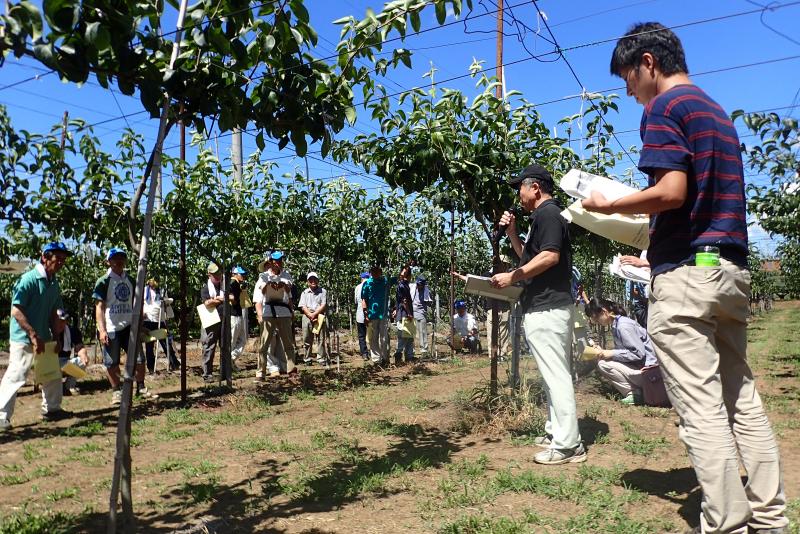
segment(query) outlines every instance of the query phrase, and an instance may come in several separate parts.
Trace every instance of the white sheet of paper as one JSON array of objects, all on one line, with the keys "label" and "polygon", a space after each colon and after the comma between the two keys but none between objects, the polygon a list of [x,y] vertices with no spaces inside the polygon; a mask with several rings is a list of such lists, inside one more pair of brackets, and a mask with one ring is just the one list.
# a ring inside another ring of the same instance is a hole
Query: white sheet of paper
[{"label": "white sheet of paper", "polygon": [[650,283],[650,269],[648,268],[635,267],[631,265],[622,265],[620,262],[621,255],[617,254],[609,265],[609,272],[614,275],[624,279],[636,282],[646,283]]},{"label": "white sheet of paper", "polygon": [[581,204],[581,200],[577,200],[560,214],[569,222],[572,222],[596,234],[606,238],[636,247],[642,250],[647,249],[649,245],[649,216],[613,214],[609,215],[586,211]]},{"label": "white sheet of paper", "polygon": [[216,307],[210,308],[206,307],[203,303],[197,306],[198,314],[200,318],[202,328],[206,329],[217,324],[221,322],[219,314]]},{"label": "white sheet of paper", "polygon": [[500,289],[491,286],[491,278],[468,274],[466,279],[465,292],[508,302],[514,302],[518,301],[524,289],[516,285]]},{"label": "white sheet of paper", "polygon": [[589,173],[575,169],[572,169],[560,179],[560,186],[567,194],[576,199],[584,199],[589,197],[592,191],[597,191],[601,193],[609,200],[614,200],[631,194],[639,190],[630,186],[609,178]]}]

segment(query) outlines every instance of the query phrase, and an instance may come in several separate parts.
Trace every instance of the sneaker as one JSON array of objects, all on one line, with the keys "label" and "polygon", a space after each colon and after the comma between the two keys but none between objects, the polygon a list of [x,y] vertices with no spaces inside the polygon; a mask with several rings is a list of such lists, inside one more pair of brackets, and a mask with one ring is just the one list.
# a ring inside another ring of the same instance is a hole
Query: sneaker
[{"label": "sneaker", "polygon": [[116,390],[112,392],[111,406],[119,405],[121,402],[122,394],[121,390]]},{"label": "sneaker", "polygon": [[264,376],[264,372],[261,370],[257,370],[255,374],[255,378],[258,379],[263,379]]},{"label": "sneaker", "polygon": [[625,405],[635,405],[635,400],[633,392],[632,392],[623,398],[619,402]]},{"label": "sneaker", "polygon": [[0,419],[0,432],[2,432],[10,429],[12,425],[11,424],[9,420],[5,419]]},{"label": "sneaker", "polygon": [[42,421],[52,422],[61,420],[73,417],[74,413],[61,409],[49,412],[42,413],[40,417]]},{"label": "sneaker", "polygon": [[547,465],[557,465],[567,463],[578,463],[585,462],[587,458],[587,454],[583,444],[580,444],[573,449],[548,449],[537,453],[534,457],[534,462]]},{"label": "sneaker", "polygon": [[552,443],[552,435],[547,434],[547,435],[535,437],[533,441],[533,444],[539,447],[549,449]]},{"label": "sneaker", "polygon": [[79,388],[75,387],[71,388],[69,388],[69,394],[72,396],[78,396],[80,395],[80,391]]},{"label": "sneaker", "polygon": [[278,371],[274,371],[269,374],[269,375],[271,378],[275,378],[280,376],[280,372]]},{"label": "sneaker", "polygon": [[210,383],[215,381],[214,376],[212,375],[204,375],[203,377],[203,381],[207,383]]},{"label": "sneaker", "polygon": [[153,393],[146,387],[143,387],[145,388],[141,388],[137,393],[137,396],[141,398],[147,399],[151,399],[158,398],[158,395]]}]

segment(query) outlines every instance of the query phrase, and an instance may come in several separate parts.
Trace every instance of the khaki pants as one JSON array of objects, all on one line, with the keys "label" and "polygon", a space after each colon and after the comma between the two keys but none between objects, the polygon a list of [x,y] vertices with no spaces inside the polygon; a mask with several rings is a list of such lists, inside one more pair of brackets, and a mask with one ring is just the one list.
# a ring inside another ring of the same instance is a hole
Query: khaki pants
[{"label": "khaki pants", "polygon": [[329,356],[327,350],[327,320],[318,334],[313,334],[313,329],[316,325],[316,321],[312,323],[304,314],[302,320],[302,334],[304,345],[304,361],[309,363],[312,359],[312,347],[316,338],[316,345],[317,362],[325,364],[329,363]]},{"label": "khaki pants", "polygon": [[[284,371],[291,373],[295,368],[294,334],[292,328],[292,317],[283,317],[275,318],[266,316],[263,320],[264,332],[261,350],[260,369],[264,374],[266,371],[265,367],[269,358],[269,373]],[[278,344],[283,347],[283,351],[278,351],[276,346],[275,352],[269,350],[275,337],[279,343]]]},{"label": "khaki pants", "polygon": [[598,372],[606,379],[610,382],[613,387],[624,397],[631,393],[634,389],[641,390],[642,386],[642,374],[641,370],[631,368],[623,363],[611,360],[598,360],[597,365]]},{"label": "khaki pants", "polygon": [[[683,266],[653,278],[650,300],[648,327],[660,364],[669,397],[680,418],[679,436],[685,445],[703,491],[701,526],[704,533],[747,533],[749,528],[754,530],[782,528],[788,524],[778,448],[759,396],[746,357],[747,335],[745,322],[749,312],[750,276],[748,271],[722,259],[720,267]],[[743,487],[739,472],[740,461],[747,473],[747,483]]]},{"label": "khaki pants", "polygon": [[[25,384],[27,375],[34,361],[33,345],[10,341],[9,364],[0,383],[0,419],[10,421],[13,416],[17,391]],[[42,384],[42,413],[51,413],[60,410],[63,392],[61,378]]]},{"label": "khaki pants", "polygon": [[533,355],[543,380],[548,406],[548,417],[545,431],[553,436],[551,449],[575,449],[581,442],[578,426],[576,402],[570,368],[572,325],[572,305],[538,312],[525,312],[522,322],[525,338]]},{"label": "khaki pants", "polygon": [[371,361],[375,364],[384,364],[388,363],[389,353],[388,324],[388,319],[375,320],[370,320],[367,326],[367,340],[369,347]]}]

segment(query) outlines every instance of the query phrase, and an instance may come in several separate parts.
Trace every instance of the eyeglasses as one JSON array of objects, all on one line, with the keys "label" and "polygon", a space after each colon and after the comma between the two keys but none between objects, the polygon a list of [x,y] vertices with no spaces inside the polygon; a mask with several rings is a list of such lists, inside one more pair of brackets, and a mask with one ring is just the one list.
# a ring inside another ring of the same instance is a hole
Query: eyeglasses
[{"label": "eyeglasses", "polygon": [[629,85],[630,83],[631,74],[635,72],[636,73],[636,77],[638,77],[638,73],[640,66],[640,64],[639,64],[629,70],[628,71],[625,75],[624,78],[626,85]]}]

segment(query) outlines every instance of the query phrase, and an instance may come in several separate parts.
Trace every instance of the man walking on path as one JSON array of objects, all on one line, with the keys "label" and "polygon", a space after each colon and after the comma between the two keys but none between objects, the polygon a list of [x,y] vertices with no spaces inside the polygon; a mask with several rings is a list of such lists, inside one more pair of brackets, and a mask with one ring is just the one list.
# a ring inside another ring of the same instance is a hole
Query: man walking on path
[{"label": "man walking on path", "polygon": [[548,419],[545,429],[548,435],[537,438],[536,444],[548,448],[534,456],[534,461],[543,464],[557,464],[586,461],[587,455],[579,434],[576,404],[570,364],[572,331],[571,250],[567,221],[560,215],[561,209],[552,197],[554,185],[550,173],[540,165],[534,164],[527,167],[516,177],[508,181],[511,186],[518,189],[521,206],[527,211],[532,213],[529,233],[524,244],[520,240],[513,213],[505,212],[499,224],[507,226],[506,232],[520,260],[519,267],[511,272],[494,274],[492,284],[501,288],[519,282],[524,282],[524,289],[520,303],[524,312],[523,329],[530,350],[534,356],[543,380],[548,403]]},{"label": "man walking on path", "polygon": [[[689,78],[682,44],[674,33],[659,23],[636,24],[617,44],[611,59],[611,72],[626,81],[627,93],[644,107],[640,130],[643,144],[638,167],[649,176],[649,188],[612,201],[595,192],[582,203],[585,209],[603,213],[650,214],[650,242],[646,256],[651,268],[648,326],[671,402],[680,417],[679,436],[685,444],[703,494],[700,524],[693,532],[778,534],[789,531],[778,447],[758,393],[747,359],[747,325],[751,278],[747,266],[748,248],[743,167],[737,132],[727,113]],[[747,472],[746,484],[742,484],[740,464]]]},{"label": "man walking on path", "polygon": [[112,405],[118,405],[121,401],[120,359],[122,350],[126,351],[126,358],[135,357],[136,395],[146,398],[156,397],[145,386],[145,358],[141,343],[135,342],[136,352],[135,356],[127,355],[133,311],[132,305],[135,283],[125,270],[128,257],[123,249],[114,247],[110,249],[107,255],[106,262],[109,268],[106,274],[97,280],[92,296],[95,301],[95,315],[99,338],[102,348],[107,375],[112,388]]},{"label": "man walking on path", "polygon": [[[10,348],[9,365],[0,383],[0,432],[10,428],[17,392],[25,383],[27,375],[36,357],[42,355],[45,350],[45,343],[54,339],[54,335],[61,334],[56,329],[56,311],[63,307],[59,283],[55,275],[63,267],[67,257],[72,254],[62,242],[46,244],[42,252],[40,262],[32,269],[20,277],[15,284],[12,293],[10,328]],[[60,409],[63,396],[61,374],[56,378],[42,384],[42,420],[55,420],[72,416],[71,412]]]},{"label": "man walking on path", "polygon": [[365,281],[362,290],[361,305],[367,327],[367,339],[370,352],[371,364],[376,365],[387,366],[389,362],[388,315],[388,290],[390,285],[397,282],[395,278],[388,278],[383,275],[382,266],[374,265],[370,270],[370,278]]}]

